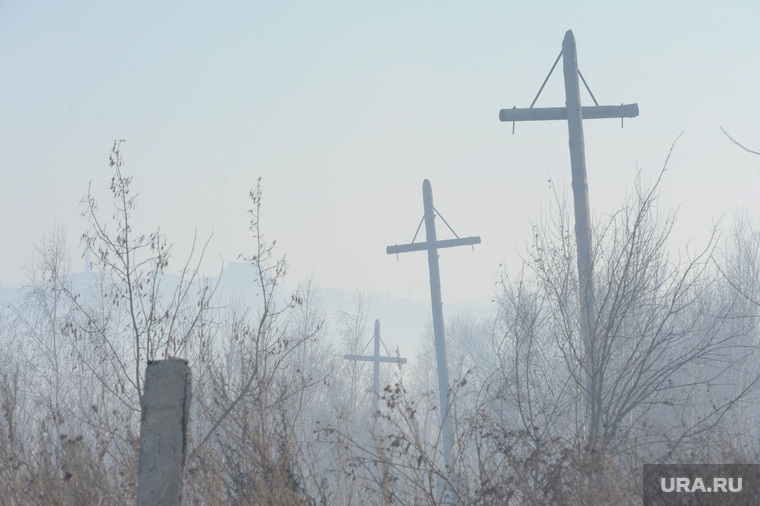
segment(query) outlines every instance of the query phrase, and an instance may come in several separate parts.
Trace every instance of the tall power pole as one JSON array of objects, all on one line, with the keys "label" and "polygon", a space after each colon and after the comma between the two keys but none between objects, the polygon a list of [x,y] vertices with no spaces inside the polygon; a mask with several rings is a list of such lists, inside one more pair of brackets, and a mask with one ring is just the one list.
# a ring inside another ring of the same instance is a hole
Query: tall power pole
[{"label": "tall power pole", "polygon": [[585,353],[584,365],[586,378],[584,387],[587,398],[587,429],[590,436],[597,435],[601,428],[601,415],[599,402],[602,388],[595,341],[596,308],[593,275],[593,263],[587,177],[586,170],[584,137],[582,119],[611,118],[638,117],[638,104],[581,107],[579,77],[583,79],[578,69],[576,45],[572,30],[567,30],[562,46],[562,53],[566,100],[566,107],[528,109],[501,109],[499,116],[502,122],[546,120],[567,120],[568,125],[575,221],[581,314],[581,336]]}]

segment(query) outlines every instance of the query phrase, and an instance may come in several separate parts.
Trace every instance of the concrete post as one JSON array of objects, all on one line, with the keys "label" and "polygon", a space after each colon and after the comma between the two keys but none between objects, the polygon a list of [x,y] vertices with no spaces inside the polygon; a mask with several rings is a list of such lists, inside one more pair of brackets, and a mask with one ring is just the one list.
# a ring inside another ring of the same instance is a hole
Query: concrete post
[{"label": "concrete post", "polygon": [[145,380],[140,433],[140,446],[138,476],[138,506],[167,505],[175,506],[183,504],[182,497],[183,479],[186,454],[186,434],[191,394],[191,374],[187,362],[179,358],[148,362]]}]

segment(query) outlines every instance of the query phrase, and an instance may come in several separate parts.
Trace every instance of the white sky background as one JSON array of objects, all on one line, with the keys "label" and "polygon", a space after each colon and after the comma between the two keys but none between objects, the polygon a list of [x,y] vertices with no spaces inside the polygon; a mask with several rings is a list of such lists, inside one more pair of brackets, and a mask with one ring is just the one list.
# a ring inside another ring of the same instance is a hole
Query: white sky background
[{"label": "white sky background", "polygon": [[[751,149],[760,146],[760,3],[754,0],[717,3],[693,1],[581,2],[221,2],[7,1],[0,3],[0,184],[0,281],[7,286],[25,282],[25,266],[35,244],[58,223],[68,231],[75,271],[82,270],[80,235],[87,227],[77,207],[90,181],[105,213],[110,205],[108,155],[114,139],[124,138],[125,170],[139,195],[136,228],[147,233],[159,226],[175,246],[175,268],[188,253],[194,229],[202,239],[215,232],[205,266],[209,275],[252,248],[248,229],[249,190],[263,177],[263,228],[288,258],[290,288],[312,272],[322,286],[428,299],[428,266],[423,252],[386,256],[385,246],[410,242],[422,214],[422,180],[431,179],[436,207],[460,236],[481,235],[484,244],[440,251],[444,304],[489,300],[500,262],[516,272],[533,221],[552,198],[548,176],[571,192],[566,122],[529,122],[513,125],[499,122],[499,108],[528,107],[560,50],[566,29],[575,31],[580,68],[600,104],[639,103],[638,119],[584,121],[589,187],[593,217],[619,207],[640,166],[646,180],[655,178],[675,137],[683,130],[661,192],[664,207],[680,206],[674,245],[704,245],[713,221],[743,208],[759,213],[760,159],[735,147],[718,129],[722,126]],[[535,107],[564,106],[564,90],[560,63]],[[439,238],[451,237],[439,219]],[[583,104],[593,103],[584,90]]]}]

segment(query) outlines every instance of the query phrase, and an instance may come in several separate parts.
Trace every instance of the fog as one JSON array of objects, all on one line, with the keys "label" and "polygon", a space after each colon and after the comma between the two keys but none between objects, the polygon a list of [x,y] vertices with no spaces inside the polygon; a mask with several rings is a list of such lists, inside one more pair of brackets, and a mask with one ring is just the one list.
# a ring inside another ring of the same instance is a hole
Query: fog
[{"label": "fog", "polygon": [[184,6],[108,5],[84,1],[65,6],[11,2],[0,7],[0,90],[7,99],[0,104],[0,225],[6,237],[0,267],[0,496],[10,504],[124,504],[137,502],[140,430],[146,426],[146,368],[153,362],[179,357],[190,367],[192,396],[186,423],[183,498],[190,504],[642,504],[644,465],[745,463],[758,461],[760,265],[756,85],[757,6],[737,4],[717,10],[703,6],[511,5],[490,2],[478,6],[237,4]]}]

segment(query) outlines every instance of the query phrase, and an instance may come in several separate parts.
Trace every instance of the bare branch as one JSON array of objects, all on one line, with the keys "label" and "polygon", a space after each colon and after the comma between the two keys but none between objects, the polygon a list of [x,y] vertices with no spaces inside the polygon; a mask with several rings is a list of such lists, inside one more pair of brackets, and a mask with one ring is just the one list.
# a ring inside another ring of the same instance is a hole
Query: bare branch
[{"label": "bare branch", "polygon": [[737,141],[730,135],[728,133],[723,127],[719,127],[721,130],[731,141],[742,149],[748,152],[756,155],[760,155],[760,151],[755,151],[750,149],[746,147],[742,144]]}]

